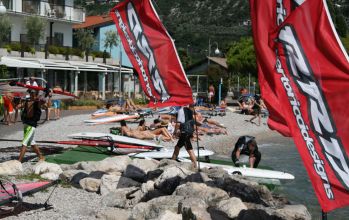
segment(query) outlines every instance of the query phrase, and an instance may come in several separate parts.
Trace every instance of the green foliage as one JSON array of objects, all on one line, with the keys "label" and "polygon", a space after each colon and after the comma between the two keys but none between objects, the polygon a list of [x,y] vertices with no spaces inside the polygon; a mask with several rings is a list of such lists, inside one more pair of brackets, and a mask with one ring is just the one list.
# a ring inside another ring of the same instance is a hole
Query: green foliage
[{"label": "green foliage", "polygon": [[27,38],[30,44],[33,46],[37,45],[39,43],[40,39],[44,39],[45,35],[45,31],[47,24],[46,20],[43,19],[39,17],[34,16],[32,17],[30,16],[29,18],[28,16],[25,22],[25,26],[27,31]]},{"label": "green foliage", "polygon": [[33,56],[36,52],[35,48],[31,47],[30,46],[30,51],[29,51]]},{"label": "green foliage", "polygon": [[8,78],[8,70],[6,65],[0,65],[0,79],[3,79]]},{"label": "green foliage", "polygon": [[97,100],[83,99],[79,99],[77,100],[66,100],[61,103],[65,102],[64,103],[64,108],[68,108],[70,106],[102,106],[103,104],[102,102]]},{"label": "green foliage", "polygon": [[[92,56],[100,58],[104,58],[103,57],[104,52],[100,51],[92,51],[91,54]],[[106,58],[110,58],[110,56],[111,58],[110,53],[106,52]]]},{"label": "green foliage", "polygon": [[12,49],[10,45],[5,45],[5,48],[9,54],[10,53],[12,52]]},{"label": "green foliage", "polygon": [[50,54],[55,54],[53,55],[59,54],[59,50],[57,46],[51,45],[50,45],[48,49],[48,50]]},{"label": "green foliage", "polygon": [[179,48],[178,50],[178,54],[182,64],[184,68],[185,68],[189,67],[192,63],[192,58],[187,54],[187,50],[183,48]]},{"label": "green foliage", "polygon": [[6,15],[1,15],[0,18],[0,45],[3,45],[3,43],[9,40],[9,33],[10,35],[12,25],[10,20],[8,16]]},{"label": "green foliage", "polygon": [[82,50],[86,52],[90,50],[92,48],[95,41],[92,31],[87,29],[79,29],[73,34],[76,36],[78,44],[78,47]]},{"label": "green foliage", "polygon": [[253,42],[252,37],[247,37],[249,38],[241,38],[239,42],[234,42],[230,48],[227,54],[227,61],[229,69],[234,73],[238,72],[245,73],[251,73],[255,75],[256,75],[257,71],[256,59]]},{"label": "green foliage", "polygon": [[39,175],[34,173],[28,173],[30,174],[20,175],[16,176],[16,179],[28,180],[32,181],[37,180],[46,180]]},{"label": "green foliage", "polygon": [[108,48],[111,50],[109,50],[110,52],[109,53],[111,54],[111,51],[114,46],[117,47],[119,45],[120,41],[119,37],[117,32],[112,30],[110,30],[105,33],[104,46],[104,48]]},{"label": "green foliage", "polygon": [[342,38],[341,39],[343,44],[348,54],[349,54],[349,35],[346,36],[348,37]]},{"label": "green foliage", "polygon": [[345,22],[345,19],[343,15],[337,15],[336,18],[336,28],[339,36],[342,37],[346,37],[347,35],[347,26]]},{"label": "green foliage", "polygon": [[141,105],[148,104],[148,100],[142,97],[143,98],[138,98],[134,99],[134,103],[137,105]]}]

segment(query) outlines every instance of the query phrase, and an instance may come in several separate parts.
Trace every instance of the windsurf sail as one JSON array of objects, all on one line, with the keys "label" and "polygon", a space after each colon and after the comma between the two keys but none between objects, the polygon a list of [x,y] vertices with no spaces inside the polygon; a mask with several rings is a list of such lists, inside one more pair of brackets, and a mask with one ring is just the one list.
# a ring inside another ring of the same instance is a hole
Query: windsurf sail
[{"label": "windsurf sail", "polygon": [[150,99],[149,105],[161,107],[168,106],[181,106],[193,103],[192,92],[189,82],[185,74],[177,53],[174,42],[161,22],[150,0],[127,0],[118,4],[111,10],[110,14],[115,23],[124,48],[133,66],[136,70],[139,76],[140,82],[144,92]]},{"label": "windsurf sail", "polygon": [[39,182],[25,183],[15,184],[9,181],[0,179],[0,206],[11,202],[15,200],[21,201],[23,195],[24,196],[30,195],[37,192],[45,189],[57,183],[55,182],[57,181],[45,181]]},{"label": "windsurf sail", "polygon": [[337,208],[349,205],[349,161],[348,157],[349,145],[349,137],[346,133],[349,129],[349,110],[347,106],[349,99],[349,59],[337,35],[330,17],[325,0],[318,0],[306,1],[302,0],[274,1],[266,1],[250,0],[251,6],[251,14],[254,40],[257,53],[259,76],[263,97],[276,110],[271,113],[273,128],[283,134],[292,136],[303,161],[323,211],[327,212]]}]

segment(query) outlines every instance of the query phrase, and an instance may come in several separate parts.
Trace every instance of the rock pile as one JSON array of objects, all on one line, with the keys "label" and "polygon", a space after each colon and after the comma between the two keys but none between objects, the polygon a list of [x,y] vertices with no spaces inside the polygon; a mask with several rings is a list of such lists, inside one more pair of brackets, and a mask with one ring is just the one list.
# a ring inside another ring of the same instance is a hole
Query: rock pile
[{"label": "rock pile", "polygon": [[290,205],[286,199],[274,197],[267,187],[240,177],[230,175],[222,169],[204,169],[200,172],[193,171],[190,163],[182,163],[165,159],[160,161],[139,159],[132,160],[127,156],[116,156],[97,162],[82,162],[72,165],[60,166],[63,170],[59,177],[87,191],[102,194],[102,204],[107,208],[97,214],[96,218],[107,219],[165,219],[200,219],[204,220],[215,219],[312,219],[304,205]]},{"label": "rock pile", "polygon": [[[167,220],[171,219],[195,219],[199,220],[222,219],[236,219],[240,220],[255,219],[312,219],[305,206],[301,205],[291,205],[286,199],[272,194],[267,187],[238,176],[232,176],[220,168],[208,169],[203,169],[199,173],[191,168],[191,163],[181,163],[171,160],[164,159],[160,161],[137,159],[132,160],[127,156],[115,156],[96,162],[81,162],[71,165],[58,165],[45,162],[38,163],[31,171],[51,179],[59,178],[77,187],[92,193],[98,193],[102,196],[101,203],[102,208],[94,217],[101,219],[130,219],[134,220],[149,219]],[[15,170],[17,174],[20,167]]]}]

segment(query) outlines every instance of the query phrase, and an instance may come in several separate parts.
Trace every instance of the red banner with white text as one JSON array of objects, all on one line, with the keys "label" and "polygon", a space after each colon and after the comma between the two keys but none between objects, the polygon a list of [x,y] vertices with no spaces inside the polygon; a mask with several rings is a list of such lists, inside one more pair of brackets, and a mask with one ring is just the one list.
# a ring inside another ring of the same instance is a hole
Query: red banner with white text
[{"label": "red banner with white text", "polygon": [[156,13],[150,0],[127,0],[118,4],[111,10],[110,14],[115,23],[123,45],[128,56],[133,66],[136,70],[139,76],[140,82],[144,92],[150,99],[150,106],[181,106],[193,103],[192,91],[188,80],[185,74],[177,53],[174,43]]},{"label": "red banner with white text", "polygon": [[[326,212],[349,205],[349,137],[347,133],[349,129],[349,110],[348,106],[349,100],[349,58],[339,40],[330,17],[325,0],[269,0],[265,1],[255,0],[250,0],[252,21],[255,45],[260,72],[263,76],[260,80],[269,86],[264,93],[264,98],[268,100],[268,94],[273,93],[269,101],[276,99],[278,104],[275,108],[284,122],[276,123],[275,129],[282,133],[288,130],[289,134],[293,137],[314,188],[322,209]],[[297,3],[295,8],[290,3]]]}]

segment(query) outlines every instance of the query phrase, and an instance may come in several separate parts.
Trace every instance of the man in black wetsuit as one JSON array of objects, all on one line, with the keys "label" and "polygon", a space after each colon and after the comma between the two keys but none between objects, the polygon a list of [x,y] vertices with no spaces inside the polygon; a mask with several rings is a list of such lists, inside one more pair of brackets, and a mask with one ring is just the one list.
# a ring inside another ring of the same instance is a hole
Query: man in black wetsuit
[{"label": "man in black wetsuit", "polygon": [[258,165],[261,159],[261,154],[258,150],[257,141],[256,143],[255,137],[249,136],[241,136],[236,143],[233,151],[231,156],[235,166],[240,166],[240,155],[243,154],[249,156],[249,163],[251,168],[257,168]]}]

